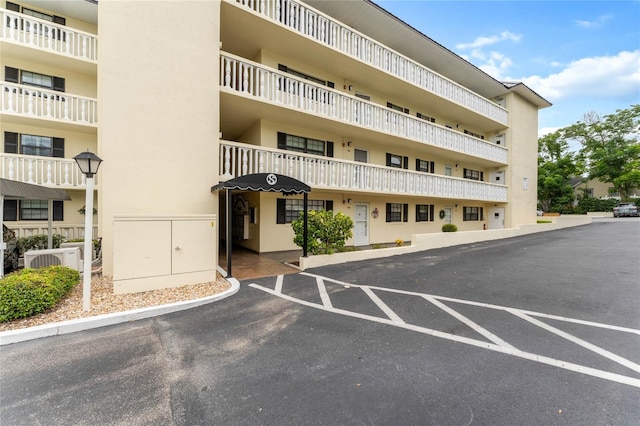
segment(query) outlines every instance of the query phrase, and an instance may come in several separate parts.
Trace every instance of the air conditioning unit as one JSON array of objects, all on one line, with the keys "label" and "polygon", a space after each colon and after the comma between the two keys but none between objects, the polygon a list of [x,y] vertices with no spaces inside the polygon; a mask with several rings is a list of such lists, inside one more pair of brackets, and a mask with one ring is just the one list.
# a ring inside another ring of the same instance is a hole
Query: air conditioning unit
[{"label": "air conditioning unit", "polygon": [[57,265],[65,266],[80,271],[82,270],[82,263],[80,254],[80,250],[76,247],[67,247],[67,248],[36,250],[30,250],[24,253],[24,268],[39,268]]}]

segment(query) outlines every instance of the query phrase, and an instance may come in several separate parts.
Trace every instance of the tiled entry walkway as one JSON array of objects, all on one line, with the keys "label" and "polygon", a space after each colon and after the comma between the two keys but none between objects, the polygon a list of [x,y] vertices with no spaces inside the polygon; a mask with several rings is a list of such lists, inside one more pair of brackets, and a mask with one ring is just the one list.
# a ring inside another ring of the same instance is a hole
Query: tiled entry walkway
[{"label": "tiled entry walkway", "polygon": [[[296,260],[302,255],[302,251],[267,253],[260,254],[241,248],[236,247],[232,249],[232,254],[231,258],[232,262],[232,276],[238,280],[243,280],[301,272],[296,268],[285,264],[284,261],[289,261]],[[224,248],[220,248],[218,263],[222,269],[227,270],[227,260]]]}]

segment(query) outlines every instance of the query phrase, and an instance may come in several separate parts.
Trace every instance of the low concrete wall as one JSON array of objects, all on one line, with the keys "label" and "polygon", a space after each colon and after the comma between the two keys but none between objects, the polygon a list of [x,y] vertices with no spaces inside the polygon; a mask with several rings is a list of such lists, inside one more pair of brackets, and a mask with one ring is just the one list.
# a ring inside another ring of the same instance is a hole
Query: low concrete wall
[{"label": "low concrete wall", "polygon": [[587,216],[592,217],[613,217],[613,212],[611,211],[607,212],[587,212]]},{"label": "low concrete wall", "polygon": [[545,217],[541,220],[552,220],[552,223],[546,223],[526,225],[514,228],[495,230],[486,230],[444,233],[414,234],[412,238],[411,245],[407,246],[365,250],[327,255],[317,255],[299,259],[301,270],[316,267],[362,260],[379,258],[452,246],[514,237],[536,233],[589,224],[593,221],[590,216],[582,215],[570,215],[566,216]]}]

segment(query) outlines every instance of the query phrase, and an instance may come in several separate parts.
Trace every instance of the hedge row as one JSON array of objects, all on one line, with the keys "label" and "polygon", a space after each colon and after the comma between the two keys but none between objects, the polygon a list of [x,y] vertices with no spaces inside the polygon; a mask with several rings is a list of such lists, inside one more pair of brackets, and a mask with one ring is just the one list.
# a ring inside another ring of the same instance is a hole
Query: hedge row
[{"label": "hedge row", "polygon": [[61,266],[51,266],[45,268],[33,269],[28,268],[9,275],[0,280],[0,322],[6,322],[35,315],[43,312],[52,307],[70,291],[79,281],[79,271]]}]

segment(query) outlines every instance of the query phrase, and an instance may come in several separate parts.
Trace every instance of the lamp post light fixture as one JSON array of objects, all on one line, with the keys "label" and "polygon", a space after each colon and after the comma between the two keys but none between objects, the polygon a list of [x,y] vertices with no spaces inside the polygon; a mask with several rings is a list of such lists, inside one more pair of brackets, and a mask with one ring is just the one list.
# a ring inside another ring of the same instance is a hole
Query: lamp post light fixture
[{"label": "lamp post light fixture", "polygon": [[83,152],[73,157],[86,179],[85,221],[84,231],[83,268],[83,311],[90,311],[91,291],[92,239],[93,219],[93,215],[87,212],[93,212],[94,182],[94,176],[97,172],[102,160],[97,156],[90,152]]}]

